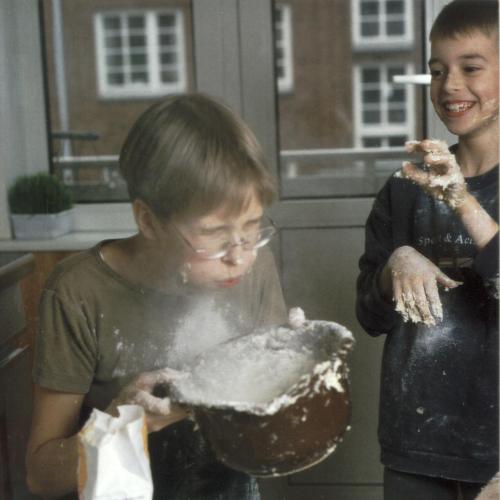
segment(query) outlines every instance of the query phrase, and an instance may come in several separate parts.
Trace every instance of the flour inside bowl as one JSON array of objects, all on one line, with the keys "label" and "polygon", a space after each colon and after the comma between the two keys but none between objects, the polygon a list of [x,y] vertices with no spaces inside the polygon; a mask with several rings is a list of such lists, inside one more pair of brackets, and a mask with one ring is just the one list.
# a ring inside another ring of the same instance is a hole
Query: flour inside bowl
[{"label": "flour inside bowl", "polygon": [[[230,406],[240,409],[244,407],[264,407],[279,398],[288,398],[286,394],[293,386],[316,373],[314,368],[327,362],[333,368],[333,361],[343,341],[352,339],[351,333],[334,323],[315,321],[303,321],[299,328],[293,329],[283,326],[266,329],[219,345],[203,354],[192,364],[183,368],[187,376],[179,378],[172,385],[174,399],[188,404],[207,406]],[[336,362],[335,371],[339,366]]]}]

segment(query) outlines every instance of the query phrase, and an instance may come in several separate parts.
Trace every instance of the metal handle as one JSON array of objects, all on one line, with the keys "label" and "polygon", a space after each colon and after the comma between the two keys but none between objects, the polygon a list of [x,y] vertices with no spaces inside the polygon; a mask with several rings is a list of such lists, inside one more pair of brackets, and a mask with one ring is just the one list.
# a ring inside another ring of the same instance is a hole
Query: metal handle
[{"label": "metal handle", "polygon": [[431,74],[413,74],[409,75],[403,74],[405,75],[393,75],[393,83],[407,84],[424,85],[430,85],[431,81]]},{"label": "metal handle", "polygon": [[0,361],[0,369],[7,365],[8,364],[14,359],[20,355],[26,350],[27,350],[29,346],[27,345],[23,347],[19,347],[15,349],[2,359]]}]

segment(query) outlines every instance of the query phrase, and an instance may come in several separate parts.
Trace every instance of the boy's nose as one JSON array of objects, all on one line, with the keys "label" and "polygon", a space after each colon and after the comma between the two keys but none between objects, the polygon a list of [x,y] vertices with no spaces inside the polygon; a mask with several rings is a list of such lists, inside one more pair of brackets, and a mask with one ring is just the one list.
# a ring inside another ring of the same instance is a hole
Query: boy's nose
[{"label": "boy's nose", "polygon": [[446,91],[451,92],[458,90],[463,86],[463,80],[461,76],[458,72],[449,72],[446,77],[445,79],[444,86],[443,86]]},{"label": "boy's nose", "polygon": [[244,250],[242,247],[241,242],[232,245],[229,249],[227,254],[223,257],[223,261],[228,264],[235,265],[241,265],[243,262],[243,254]]}]

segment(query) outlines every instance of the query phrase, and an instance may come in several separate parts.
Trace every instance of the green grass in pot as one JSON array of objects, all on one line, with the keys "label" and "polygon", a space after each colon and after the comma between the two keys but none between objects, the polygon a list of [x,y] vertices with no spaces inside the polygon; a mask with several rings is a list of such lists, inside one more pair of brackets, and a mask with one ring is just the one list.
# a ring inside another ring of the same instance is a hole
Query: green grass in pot
[{"label": "green grass in pot", "polygon": [[73,202],[70,190],[59,179],[52,175],[45,173],[20,176],[9,189],[8,194],[9,207],[12,214],[39,214],[58,213],[69,209],[73,206]]}]

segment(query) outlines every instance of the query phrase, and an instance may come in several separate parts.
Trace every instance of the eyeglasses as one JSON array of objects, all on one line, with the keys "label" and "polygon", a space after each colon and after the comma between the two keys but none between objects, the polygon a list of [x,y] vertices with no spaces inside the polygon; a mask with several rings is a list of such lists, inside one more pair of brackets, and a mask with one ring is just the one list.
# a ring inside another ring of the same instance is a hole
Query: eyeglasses
[{"label": "eyeglasses", "polygon": [[201,259],[214,260],[223,258],[235,247],[241,246],[244,251],[252,251],[267,245],[278,229],[270,217],[265,216],[259,225],[243,231],[243,236],[238,243],[234,243],[228,240],[228,233],[221,237],[200,236],[202,241],[199,248],[195,247],[182,233],[178,227],[171,221],[170,224],[178,235],[191,250],[197,254]]}]

